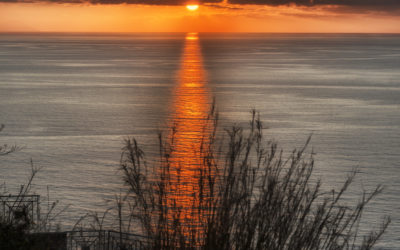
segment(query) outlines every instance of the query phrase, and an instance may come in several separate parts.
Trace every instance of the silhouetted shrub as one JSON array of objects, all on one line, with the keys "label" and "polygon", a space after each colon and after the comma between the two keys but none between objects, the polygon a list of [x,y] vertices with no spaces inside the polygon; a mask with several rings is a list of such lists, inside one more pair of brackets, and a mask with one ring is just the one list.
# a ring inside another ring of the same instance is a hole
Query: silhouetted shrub
[{"label": "silhouetted shrub", "polygon": [[[20,186],[19,192],[15,194],[0,194],[0,250],[7,250],[44,249],[51,249],[36,246],[41,243],[43,247],[45,243],[45,234],[38,234],[38,232],[50,232],[53,228],[53,222],[57,216],[67,208],[56,212],[55,209],[59,201],[49,202],[50,198],[48,194],[47,201],[47,208],[41,215],[40,206],[39,195],[33,195],[31,191],[32,183],[40,168],[35,167],[31,160],[31,172],[26,183]],[[21,149],[20,147],[13,145],[15,146],[2,145],[0,148],[0,157],[13,153]],[[0,132],[3,130],[4,126],[0,124]],[[56,234],[48,236],[49,241],[54,240],[50,237]]]},{"label": "silhouetted shrub", "polygon": [[[142,232],[152,240],[148,249],[346,249],[371,249],[389,225],[389,217],[383,220],[381,228],[366,235],[360,235],[358,224],[365,206],[383,189],[379,186],[370,193],[364,192],[359,202],[349,207],[343,201],[343,196],[354,178],[355,170],[351,173],[341,188],[328,193],[321,191],[322,182],[312,177],[314,167],[313,152],[308,157],[306,151],[310,137],[301,150],[293,150],[289,157],[285,158],[275,142],[265,140],[263,133],[263,126],[255,110],[248,128],[234,126],[226,130],[227,139],[224,140],[217,128],[217,116],[213,110],[205,122],[203,138],[192,147],[194,159],[188,165],[178,148],[177,129],[173,128],[169,136],[159,136],[160,158],[151,168],[146,163],[144,153],[134,138],[126,140],[120,163],[125,182],[129,189],[128,201],[130,209],[129,216],[140,224]],[[191,172],[185,172],[185,168],[190,168]]]}]

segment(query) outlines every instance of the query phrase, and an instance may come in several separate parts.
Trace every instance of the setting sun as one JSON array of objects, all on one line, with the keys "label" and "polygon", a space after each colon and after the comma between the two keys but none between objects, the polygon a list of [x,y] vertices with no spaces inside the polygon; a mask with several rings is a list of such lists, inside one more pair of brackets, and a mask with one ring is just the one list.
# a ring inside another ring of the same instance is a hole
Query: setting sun
[{"label": "setting sun", "polygon": [[199,5],[186,5],[186,8],[191,11],[196,11],[199,7]]}]

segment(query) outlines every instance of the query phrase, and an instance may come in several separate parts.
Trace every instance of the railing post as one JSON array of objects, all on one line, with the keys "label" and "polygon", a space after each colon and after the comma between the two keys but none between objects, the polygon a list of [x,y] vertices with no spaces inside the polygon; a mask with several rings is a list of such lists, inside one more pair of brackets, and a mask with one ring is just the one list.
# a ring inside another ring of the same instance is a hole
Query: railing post
[{"label": "railing post", "polygon": [[36,198],[37,200],[37,209],[36,207],[37,213],[37,222],[40,223],[40,197],[38,194]]},{"label": "railing post", "polygon": [[107,250],[110,250],[110,231],[108,231],[107,234],[108,234],[107,239]]}]

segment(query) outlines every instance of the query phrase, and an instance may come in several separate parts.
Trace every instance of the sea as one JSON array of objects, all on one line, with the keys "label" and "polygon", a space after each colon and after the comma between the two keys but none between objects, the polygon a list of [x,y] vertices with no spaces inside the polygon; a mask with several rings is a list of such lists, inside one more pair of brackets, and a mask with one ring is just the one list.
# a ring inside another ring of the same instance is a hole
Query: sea
[{"label": "sea", "polygon": [[0,157],[0,179],[2,194],[15,193],[27,182],[33,167],[41,169],[34,178],[31,193],[41,194],[42,212],[51,207],[51,202],[58,201],[56,210],[62,212],[55,220],[65,230],[71,229],[77,220],[88,213],[103,214],[109,208],[115,206],[115,200],[127,191],[119,165],[125,139],[135,137],[148,157],[155,157],[159,133],[171,127],[171,122],[187,119],[197,120],[214,102],[219,115],[220,126],[247,126],[253,109],[260,113],[266,139],[275,141],[286,153],[302,147],[311,135],[309,147],[315,160],[314,175],[321,180],[327,190],[338,189],[353,170],[358,172],[345,200],[350,207],[361,199],[363,191],[371,192],[379,185],[384,186],[384,191],[370,202],[363,216],[361,231],[379,227],[384,216],[391,216],[391,223],[377,246],[381,249],[400,249],[400,34],[324,34],[172,33],[98,34],[70,33],[2,33],[0,37],[0,123],[5,125],[0,134],[0,145],[16,146],[20,148],[14,153]]}]

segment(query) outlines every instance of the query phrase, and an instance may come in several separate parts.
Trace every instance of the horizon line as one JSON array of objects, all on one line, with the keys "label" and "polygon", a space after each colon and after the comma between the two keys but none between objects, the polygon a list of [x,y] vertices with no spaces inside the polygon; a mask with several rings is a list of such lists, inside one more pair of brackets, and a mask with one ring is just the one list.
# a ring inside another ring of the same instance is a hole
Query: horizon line
[{"label": "horizon line", "polygon": [[400,35],[400,32],[272,32],[257,32],[253,31],[249,32],[243,31],[226,32],[212,31],[199,32],[199,31],[149,31],[118,32],[108,31],[101,32],[81,31],[0,31],[0,34],[90,34],[94,35],[99,34],[113,34],[118,35],[118,34],[122,35],[137,34],[185,34],[189,33],[208,34],[245,34],[243,33],[250,34],[370,34],[385,35],[383,34],[392,35]]}]

